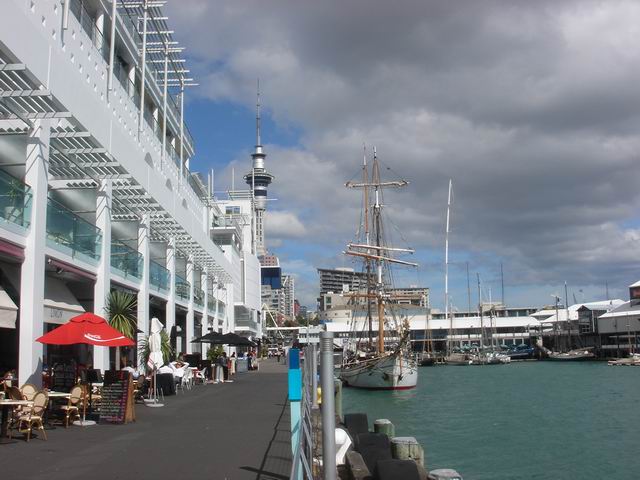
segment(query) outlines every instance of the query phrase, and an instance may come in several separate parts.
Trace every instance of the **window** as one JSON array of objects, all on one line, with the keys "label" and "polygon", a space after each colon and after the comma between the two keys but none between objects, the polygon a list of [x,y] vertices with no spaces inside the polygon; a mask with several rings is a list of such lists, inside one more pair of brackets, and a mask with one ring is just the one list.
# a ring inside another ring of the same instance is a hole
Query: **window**
[{"label": "window", "polygon": [[239,206],[227,206],[225,212],[228,215],[238,215],[241,213],[240,208]]}]

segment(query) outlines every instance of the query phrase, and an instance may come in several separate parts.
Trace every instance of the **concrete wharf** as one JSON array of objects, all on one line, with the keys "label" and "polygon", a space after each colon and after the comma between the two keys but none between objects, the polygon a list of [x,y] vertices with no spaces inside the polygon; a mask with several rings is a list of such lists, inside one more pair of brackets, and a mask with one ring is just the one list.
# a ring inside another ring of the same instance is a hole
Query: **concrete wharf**
[{"label": "concrete wharf", "polygon": [[101,425],[86,427],[59,427],[47,431],[48,442],[35,437],[27,444],[19,433],[15,444],[0,445],[2,478],[62,480],[87,479],[166,479],[171,478],[225,480],[288,480],[291,467],[290,413],[287,398],[287,367],[272,360],[261,361],[259,371],[237,374],[234,383],[198,385],[189,391],[165,398],[165,407],[152,409],[136,403],[136,422],[124,425]]}]

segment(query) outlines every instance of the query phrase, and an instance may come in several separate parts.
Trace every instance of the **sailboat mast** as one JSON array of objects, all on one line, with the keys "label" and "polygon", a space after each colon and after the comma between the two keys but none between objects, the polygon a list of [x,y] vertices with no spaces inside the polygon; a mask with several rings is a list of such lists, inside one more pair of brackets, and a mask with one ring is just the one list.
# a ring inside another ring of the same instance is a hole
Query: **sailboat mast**
[{"label": "sailboat mast", "polygon": [[[367,300],[366,302],[367,306],[368,334],[369,345],[372,345],[373,341],[373,334],[372,315],[370,298],[371,290],[371,263],[370,258],[366,258],[365,262],[366,270]],[[369,214],[369,187],[365,186],[363,189],[364,200],[364,219],[365,239],[366,245],[370,245]],[[364,151],[363,160],[363,185],[368,185],[368,171],[366,153],[366,146],[363,146]],[[370,250],[368,248],[365,253],[370,254]]]},{"label": "sailboat mast", "polygon": [[445,318],[449,319],[450,323],[449,345],[448,346],[451,351],[451,337],[453,330],[453,317],[449,318],[449,298],[448,277],[448,273],[449,261],[448,257],[449,241],[450,217],[450,211],[452,187],[452,182],[450,178],[448,189],[448,195],[446,219],[445,242],[445,312]]},{"label": "sailboat mast", "polygon": [[478,272],[477,274],[478,297],[478,308],[480,320],[481,328],[481,342],[480,347],[481,349],[484,345],[484,339],[485,335],[484,328],[483,311],[482,307],[481,288],[480,277]]},{"label": "sailboat mast", "polygon": [[[377,255],[381,257],[383,253],[381,246],[381,224],[380,220],[381,215],[380,192],[380,181],[379,168],[375,146],[374,148],[373,181],[375,188],[374,220],[375,234],[375,244],[377,247]],[[384,351],[384,307],[383,290],[382,259],[378,258],[376,261],[377,275],[377,297],[378,319],[378,350],[381,355]]]}]

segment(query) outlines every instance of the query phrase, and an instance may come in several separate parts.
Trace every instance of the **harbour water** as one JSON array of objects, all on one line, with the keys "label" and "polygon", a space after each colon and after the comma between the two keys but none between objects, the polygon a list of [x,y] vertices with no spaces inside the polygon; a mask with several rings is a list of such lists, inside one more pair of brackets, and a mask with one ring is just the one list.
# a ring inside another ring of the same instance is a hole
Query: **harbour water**
[{"label": "harbour water", "polygon": [[538,362],[522,362],[508,365],[488,366],[442,366],[421,368],[418,387],[412,390],[393,392],[366,392],[354,389],[344,389],[344,412],[367,412],[371,423],[377,418],[387,418],[395,424],[397,436],[415,436],[425,449],[428,469],[448,467],[457,469],[468,480],[502,480],[547,479],[580,480],[589,478],[627,480],[640,478],[640,456],[637,449],[640,436],[640,409],[637,402],[640,389],[640,368],[626,367],[611,367],[599,362],[572,363]]}]

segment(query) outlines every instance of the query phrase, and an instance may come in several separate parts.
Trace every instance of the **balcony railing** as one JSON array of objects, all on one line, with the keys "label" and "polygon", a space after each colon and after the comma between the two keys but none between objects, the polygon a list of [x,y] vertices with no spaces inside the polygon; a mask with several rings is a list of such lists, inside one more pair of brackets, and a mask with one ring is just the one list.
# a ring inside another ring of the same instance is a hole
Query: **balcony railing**
[{"label": "balcony railing", "polygon": [[204,292],[202,289],[198,288],[194,288],[194,303],[199,306],[202,307],[204,306]]},{"label": "balcony railing", "polygon": [[47,238],[55,243],[71,250],[71,255],[82,254],[87,256],[96,260],[100,258],[100,249],[102,238],[102,233],[99,228],[83,219],[64,206],[52,199],[48,197],[47,220]]},{"label": "balcony railing", "polygon": [[149,276],[150,285],[151,285],[160,290],[169,291],[170,273],[166,268],[154,261],[150,259]]},{"label": "balcony railing", "polygon": [[180,276],[176,274],[176,296],[181,299],[185,301],[189,301],[190,297],[190,287],[191,287],[190,283]]},{"label": "balcony railing", "polygon": [[207,303],[208,311],[209,315],[211,315],[215,313],[215,300],[211,298],[211,293]]},{"label": "balcony railing", "polygon": [[7,221],[25,228],[29,228],[30,220],[32,199],[31,188],[18,179],[13,177],[1,170],[0,171],[0,217]]},{"label": "balcony railing", "polygon": [[120,273],[125,277],[133,277],[137,279],[142,279],[143,269],[143,257],[141,253],[121,242],[114,240],[111,244],[111,267]]},{"label": "balcony railing", "polygon": [[109,58],[109,45],[106,39],[96,26],[95,19],[85,8],[82,0],[71,0],[69,7],[71,13],[75,16],[83,30],[90,39],[102,58],[107,62]]}]

